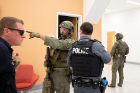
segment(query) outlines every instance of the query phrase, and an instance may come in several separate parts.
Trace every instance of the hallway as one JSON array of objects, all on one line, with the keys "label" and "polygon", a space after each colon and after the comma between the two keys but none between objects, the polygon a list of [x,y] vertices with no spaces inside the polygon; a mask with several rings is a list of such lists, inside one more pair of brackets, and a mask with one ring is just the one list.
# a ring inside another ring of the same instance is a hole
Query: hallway
[{"label": "hallway", "polygon": [[[117,86],[114,88],[107,87],[106,91],[104,92],[107,93],[140,93],[140,87],[139,89],[140,85],[140,73],[139,75],[140,71],[139,73],[140,69],[140,64],[137,64],[125,63],[124,70],[124,83],[122,87]],[[110,65],[106,65],[105,64],[104,69],[102,76],[104,77],[105,75],[109,83],[111,83],[112,72],[111,71],[111,67]],[[28,91],[25,93],[42,93],[42,89],[38,89],[40,90]],[[71,85],[70,86],[70,93],[73,93],[73,89]],[[118,76],[118,72],[117,74],[117,84],[119,80]]]}]

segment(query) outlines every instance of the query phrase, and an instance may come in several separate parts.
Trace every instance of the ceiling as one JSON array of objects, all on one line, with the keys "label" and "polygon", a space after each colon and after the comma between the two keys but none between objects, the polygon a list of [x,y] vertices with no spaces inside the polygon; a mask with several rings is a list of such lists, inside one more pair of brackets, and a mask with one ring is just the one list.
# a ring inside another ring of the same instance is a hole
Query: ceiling
[{"label": "ceiling", "polygon": [[107,10],[112,10],[110,11],[105,11],[104,14],[106,14],[116,12],[130,9],[135,8],[136,8],[140,7],[140,5],[133,4],[131,3],[126,2],[129,1],[135,2],[140,4],[140,0],[111,0],[111,2],[110,3],[106,9]]}]

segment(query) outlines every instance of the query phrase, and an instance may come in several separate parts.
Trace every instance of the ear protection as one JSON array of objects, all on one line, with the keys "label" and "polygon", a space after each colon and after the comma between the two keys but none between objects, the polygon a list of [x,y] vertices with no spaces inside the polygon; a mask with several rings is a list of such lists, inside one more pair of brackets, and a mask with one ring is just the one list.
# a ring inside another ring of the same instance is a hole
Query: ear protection
[{"label": "ear protection", "polygon": [[72,25],[72,29],[74,32],[74,27]]},{"label": "ear protection", "polygon": [[72,35],[74,31],[74,27],[72,26],[69,32],[69,35]]}]

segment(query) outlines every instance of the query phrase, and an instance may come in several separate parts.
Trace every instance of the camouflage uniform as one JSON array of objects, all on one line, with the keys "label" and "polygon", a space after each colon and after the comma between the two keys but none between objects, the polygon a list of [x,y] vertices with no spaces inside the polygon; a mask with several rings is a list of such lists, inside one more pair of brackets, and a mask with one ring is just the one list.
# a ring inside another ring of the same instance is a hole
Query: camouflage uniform
[{"label": "camouflage uniform", "polygon": [[[46,55],[46,61],[44,62],[44,66],[47,67],[47,65],[50,62],[51,65],[53,65],[53,69],[49,67],[48,67],[52,70],[47,72],[52,72],[50,73],[46,73],[46,77],[44,79],[42,93],[54,93],[56,90],[56,93],[69,93],[71,76],[71,72],[70,68],[67,67],[67,61],[68,51],[72,44],[73,43],[75,42],[73,38],[70,36],[72,35],[74,31],[74,27],[72,23],[69,21],[64,21],[58,26],[62,28],[60,28],[60,33],[62,34],[60,38],[58,39],[52,37],[44,36],[43,34],[44,45],[50,46],[50,57],[48,58],[48,55]],[[41,37],[40,36],[40,34],[38,33],[27,31],[26,32],[30,33],[30,39],[35,37],[40,38],[42,38],[42,34]],[[51,82],[48,78],[47,74],[49,74],[50,77],[49,78],[51,78]],[[48,59],[51,60],[47,63]],[[65,30],[63,31],[61,33],[61,30]],[[55,58],[56,60],[54,63]],[[51,85],[51,90],[50,88]],[[44,39],[45,37],[45,41]],[[58,54],[58,58],[57,56]]]},{"label": "camouflage uniform", "polygon": [[[50,62],[53,66],[54,62],[54,60],[57,58],[57,59],[54,66],[53,69],[50,74],[51,80],[51,86],[50,93],[54,93],[56,90],[56,93],[69,93],[70,88],[71,72],[70,74],[71,70],[67,66],[67,58],[69,49],[71,46],[73,42],[74,44],[75,40],[71,37],[69,36],[65,38],[62,38],[62,37],[58,39],[51,37],[46,36],[45,39],[44,45],[50,46],[51,47],[50,50],[50,59],[49,57]],[[63,21],[60,25],[60,27],[68,28],[70,33],[68,34],[71,35],[72,35],[74,31],[74,28],[72,23],[68,21]],[[48,84],[47,78],[48,78],[47,73],[46,76],[44,79],[42,93],[49,93],[49,89],[46,84]],[[59,51],[60,51],[60,53],[58,57],[59,58],[56,57]],[[47,67],[46,61],[45,63],[44,61],[44,66]],[[62,36],[67,36],[66,34]]]},{"label": "camouflage uniform", "polygon": [[118,33],[117,35],[116,33],[116,38],[118,38],[117,42],[115,42],[115,44],[113,46],[110,54],[112,54],[110,55],[114,57],[113,58],[112,73],[112,81],[110,85],[108,86],[111,87],[115,87],[116,85],[116,79],[117,73],[116,73],[118,69],[119,75],[119,81],[118,86],[122,87],[124,77],[123,74],[124,62],[125,54],[126,56],[129,52],[129,48],[127,44],[121,40],[123,37],[124,36],[120,33]]},{"label": "camouflage uniform", "polygon": [[[51,86],[52,84],[51,89],[51,93],[55,93],[54,92],[56,89],[56,93],[69,93],[70,85],[69,87],[70,83],[70,70],[67,66],[67,61],[68,51],[74,41],[75,40],[71,37],[67,37],[66,39],[60,39],[60,40],[53,38],[51,38],[47,36],[46,35],[45,42],[44,44],[52,47],[52,49],[50,51],[50,61],[52,65],[54,61],[58,52],[58,50],[62,50],[61,51],[59,55],[55,64],[54,69],[51,73],[51,79],[52,83]],[[44,77],[43,88],[42,93],[49,93],[47,92],[48,90],[47,86],[46,88],[47,81],[47,77],[48,79],[47,73],[45,79]],[[47,67],[46,62],[45,62],[44,66]]]}]

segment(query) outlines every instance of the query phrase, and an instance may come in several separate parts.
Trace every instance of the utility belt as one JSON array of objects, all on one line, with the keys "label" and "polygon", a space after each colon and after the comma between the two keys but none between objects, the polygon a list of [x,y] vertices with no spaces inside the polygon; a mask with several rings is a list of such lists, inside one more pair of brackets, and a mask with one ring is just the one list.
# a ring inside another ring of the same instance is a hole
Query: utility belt
[{"label": "utility belt", "polygon": [[101,92],[101,93],[105,93],[106,85],[107,87],[108,82],[105,77],[104,78],[100,80],[101,79],[91,79],[81,78],[77,78],[73,80],[72,79],[72,84],[73,88],[75,83],[76,84],[80,87],[84,86],[87,87],[93,87],[91,88],[96,89],[98,86],[99,88]]},{"label": "utility belt", "polygon": [[91,85],[93,89],[96,89],[99,85],[100,82],[102,82],[98,79],[91,79],[81,78],[77,78],[73,80],[72,79],[72,84],[74,88],[74,83],[78,85],[80,87],[85,86],[86,87],[90,87]]}]

